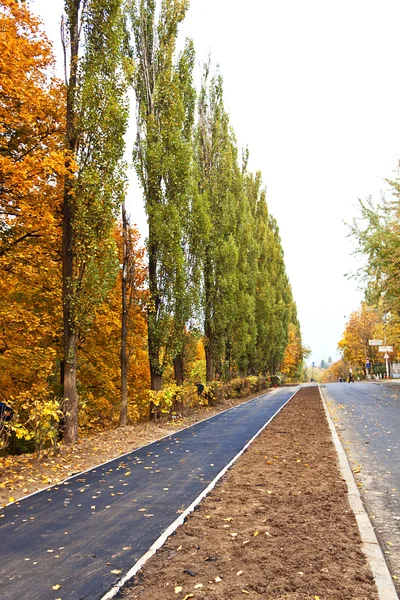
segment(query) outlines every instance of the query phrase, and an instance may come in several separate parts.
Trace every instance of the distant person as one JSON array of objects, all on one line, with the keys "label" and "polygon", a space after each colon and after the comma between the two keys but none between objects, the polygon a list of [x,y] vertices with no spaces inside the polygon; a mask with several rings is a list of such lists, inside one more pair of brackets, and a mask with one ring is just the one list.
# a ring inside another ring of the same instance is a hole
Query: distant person
[{"label": "distant person", "polygon": [[353,382],[354,384],[354,378],[352,372],[349,372],[348,382],[350,383]]},{"label": "distant person", "polygon": [[197,388],[197,393],[199,397],[201,396],[204,390],[204,385],[201,383],[197,383],[195,384]]},{"label": "distant person", "polygon": [[340,376],[338,380],[340,382],[342,382],[342,377]]}]

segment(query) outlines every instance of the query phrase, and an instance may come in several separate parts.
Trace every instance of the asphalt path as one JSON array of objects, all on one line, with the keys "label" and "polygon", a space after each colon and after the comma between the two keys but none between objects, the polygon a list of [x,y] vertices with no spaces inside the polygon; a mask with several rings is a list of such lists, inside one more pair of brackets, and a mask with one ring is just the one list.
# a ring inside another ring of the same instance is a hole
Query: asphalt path
[{"label": "asphalt path", "polygon": [[398,578],[395,582],[397,591],[400,592],[400,407],[400,384],[392,383],[369,383],[358,382],[329,384],[323,387],[327,393],[332,416],[355,474],[366,510],[369,514],[392,575]]},{"label": "asphalt path", "polygon": [[88,471],[5,507],[0,515],[0,598],[6,600],[98,600],[121,579],[161,534],[201,493],[220,472],[294,393],[295,388],[285,388],[264,395]]}]

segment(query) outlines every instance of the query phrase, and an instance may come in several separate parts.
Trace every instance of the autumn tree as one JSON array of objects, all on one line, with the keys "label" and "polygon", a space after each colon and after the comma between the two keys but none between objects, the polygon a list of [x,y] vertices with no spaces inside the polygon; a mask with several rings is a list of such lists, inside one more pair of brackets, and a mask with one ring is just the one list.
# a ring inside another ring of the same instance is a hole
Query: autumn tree
[{"label": "autumn tree", "polygon": [[[290,313],[290,319],[288,327],[288,341],[280,368],[280,371],[288,380],[300,382],[303,380],[303,376],[305,363],[305,359],[310,355],[311,351],[303,345],[301,334],[299,321],[297,317],[297,309],[295,304],[293,303]],[[324,368],[323,361],[321,361],[321,368]]]},{"label": "autumn tree", "polygon": [[190,296],[189,292],[186,244],[190,197],[193,189],[192,176],[192,154],[191,133],[194,104],[194,91],[192,85],[192,73],[194,54],[192,43],[188,41],[180,56],[176,57],[176,44],[179,25],[183,20],[189,4],[188,0],[162,0],[158,20],[155,0],[130,0],[129,4],[133,35],[134,56],[136,61],[135,80],[135,90],[137,101],[137,137],[134,152],[134,161],[143,191],[149,227],[147,250],[149,264],[148,345],[152,390],[161,390],[162,376],[168,361],[179,353],[179,342],[182,338],[185,324],[190,315]]},{"label": "autumn tree", "polygon": [[344,360],[351,364],[354,369],[366,376],[366,361],[370,362],[373,367],[380,359],[377,346],[370,346],[368,341],[372,339],[383,338],[383,325],[381,315],[379,311],[365,302],[362,302],[360,308],[352,313],[347,323],[342,338],[338,344],[338,348],[341,352]]},{"label": "autumn tree", "polygon": [[[97,308],[95,317],[90,328],[80,340],[79,347],[78,375],[80,394],[80,424],[87,428],[104,427],[123,419],[131,422],[148,415],[149,369],[148,365],[146,308],[147,294],[145,287],[147,276],[147,266],[144,260],[144,249],[140,244],[140,235],[136,227],[128,222],[124,233],[122,222],[115,227],[115,237],[121,264],[125,253],[125,269],[121,270],[112,289],[103,303]],[[122,279],[125,279],[125,327],[121,314]],[[125,370],[121,373],[121,342],[123,332],[125,339]],[[122,375],[126,378],[122,386]],[[126,394],[124,399],[122,393]]]},{"label": "autumn tree", "polygon": [[125,30],[122,0],[65,0],[66,21],[64,39],[65,57],[69,53],[69,61],[66,65],[67,88],[66,161],[63,210],[63,299],[64,321],[64,381],[65,441],[72,442],[77,438],[78,404],[76,379],[77,369],[77,342],[93,320],[97,306],[102,302],[114,283],[118,268],[117,254],[113,234],[114,225],[124,193],[124,178],[122,158],[124,150],[123,136],[126,130],[128,111],[126,96],[125,47]]},{"label": "autumn tree", "polygon": [[138,361],[137,342],[138,337],[143,339],[143,322],[143,307],[145,306],[147,293],[144,289],[144,285],[147,278],[147,269],[144,264],[144,248],[139,247],[140,234],[136,228],[131,226],[124,202],[122,206],[122,218],[119,245],[122,262],[121,277],[121,342],[120,355],[121,377],[121,399],[119,423],[122,427],[127,425],[129,372],[131,356],[135,356]]},{"label": "autumn tree", "polygon": [[61,271],[59,258],[62,193],[59,183],[64,173],[65,94],[62,85],[53,78],[53,58],[51,48],[38,20],[34,18],[26,6],[10,0],[2,0],[0,8],[0,69],[1,75],[0,98],[0,388],[0,397],[20,409],[28,410],[31,403],[37,400],[44,401],[58,391],[55,382],[56,361],[60,351],[61,325]]}]

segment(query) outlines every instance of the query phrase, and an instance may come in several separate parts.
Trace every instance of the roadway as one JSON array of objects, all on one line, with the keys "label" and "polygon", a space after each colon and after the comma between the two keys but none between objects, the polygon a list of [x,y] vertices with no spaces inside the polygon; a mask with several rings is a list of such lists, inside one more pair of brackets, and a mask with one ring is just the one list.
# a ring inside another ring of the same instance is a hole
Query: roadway
[{"label": "roadway", "polygon": [[357,382],[328,384],[323,387],[335,424],[356,477],[365,507],[370,517],[391,572],[399,580],[395,580],[398,593],[400,580],[400,385],[396,383]]},{"label": "roadway", "polygon": [[88,471],[5,507],[0,515],[0,596],[8,600],[98,600],[120,580],[168,527],[201,493],[248,442],[294,393],[295,388],[284,388],[264,395]]}]

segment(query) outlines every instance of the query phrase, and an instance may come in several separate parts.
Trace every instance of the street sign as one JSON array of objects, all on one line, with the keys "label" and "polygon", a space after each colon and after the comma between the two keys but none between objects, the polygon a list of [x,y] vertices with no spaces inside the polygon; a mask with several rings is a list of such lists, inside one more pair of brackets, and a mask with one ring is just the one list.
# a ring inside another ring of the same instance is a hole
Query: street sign
[{"label": "street sign", "polygon": [[386,353],[385,352],[384,359],[389,359],[390,358],[388,354]]},{"label": "street sign", "polygon": [[369,345],[372,346],[379,346],[384,342],[381,340],[369,340]]},{"label": "street sign", "polygon": [[370,368],[370,363],[368,362],[366,362],[366,368],[370,369],[368,368]]},{"label": "street sign", "polygon": [[379,346],[379,352],[383,352],[387,353],[389,352],[393,352],[393,347],[391,346]]}]

